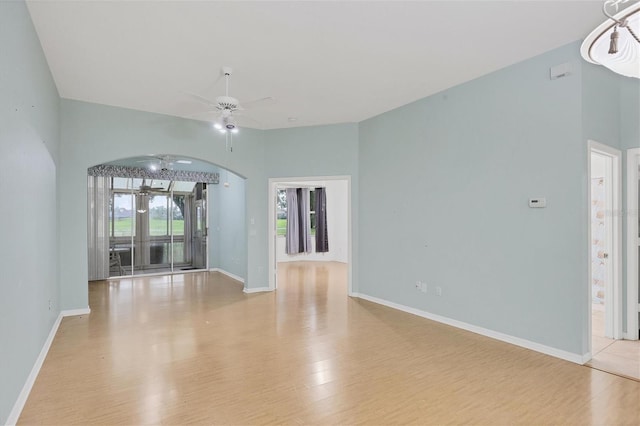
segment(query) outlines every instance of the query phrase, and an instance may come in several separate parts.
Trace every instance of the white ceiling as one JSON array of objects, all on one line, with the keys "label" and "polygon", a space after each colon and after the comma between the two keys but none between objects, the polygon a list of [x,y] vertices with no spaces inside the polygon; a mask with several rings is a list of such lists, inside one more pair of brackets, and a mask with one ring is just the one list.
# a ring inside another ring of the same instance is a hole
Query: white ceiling
[{"label": "white ceiling", "polygon": [[234,67],[229,94],[243,101],[271,96],[276,102],[246,111],[262,124],[245,121],[244,126],[266,129],[345,122],[357,122],[584,37],[603,20],[600,1],[392,1],[318,2],[226,1],[50,1],[27,1],[30,12],[61,97],[191,118],[206,109],[185,94],[194,93],[213,98],[224,93],[223,81],[213,84],[225,64]]}]

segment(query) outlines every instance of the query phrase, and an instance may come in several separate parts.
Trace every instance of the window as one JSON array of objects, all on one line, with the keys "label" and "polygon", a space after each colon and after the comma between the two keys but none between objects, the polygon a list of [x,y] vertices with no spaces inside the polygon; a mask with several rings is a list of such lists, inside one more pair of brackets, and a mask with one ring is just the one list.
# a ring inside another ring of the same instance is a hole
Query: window
[{"label": "window", "polygon": [[[277,189],[276,208],[276,232],[277,236],[285,236],[287,228],[287,214],[286,189]],[[310,189],[310,217],[311,235],[315,235],[316,225],[315,200],[315,189]]]},{"label": "window", "polygon": [[282,236],[286,235],[287,221],[287,215],[286,192],[284,189],[277,189],[276,210],[276,218],[277,222],[276,229],[278,236]]},{"label": "window", "polygon": [[110,202],[109,220],[110,236],[113,237],[130,237],[135,234],[134,197],[131,193],[121,193],[113,192]]}]

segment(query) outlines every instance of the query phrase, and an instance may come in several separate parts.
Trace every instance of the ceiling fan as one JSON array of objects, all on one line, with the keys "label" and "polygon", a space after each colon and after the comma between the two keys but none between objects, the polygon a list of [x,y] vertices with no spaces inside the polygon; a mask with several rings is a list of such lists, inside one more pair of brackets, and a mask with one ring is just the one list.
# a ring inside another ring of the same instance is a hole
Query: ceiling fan
[{"label": "ceiling fan", "polygon": [[229,81],[233,71],[232,67],[224,66],[221,70],[221,75],[213,84],[217,83],[223,76],[225,80],[225,95],[218,96],[215,101],[199,95],[193,94],[189,94],[196,99],[205,104],[209,109],[202,114],[216,113],[217,117],[213,120],[213,127],[222,133],[227,135],[227,149],[232,151],[232,146],[229,141],[231,134],[238,134],[238,120],[242,121],[246,119],[256,121],[241,114],[243,110],[262,103],[268,103],[273,102],[273,97],[267,97],[247,102],[241,105],[239,100],[229,95]]},{"label": "ceiling fan", "polygon": [[193,162],[191,160],[179,159],[169,155],[154,155],[156,156],[151,156],[147,159],[136,161],[139,163],[146,163],[149,165],[147,167],[152,171],[166,171],[173,170],[174,164],[190,164]]},{"label": "ceiling fan", "polygon": [[142,184],[144,185],[140,185],[138,192],[137,191],[138,195],[148,195],[152,191],[166,191],[166,188],[162,187],[163,186],[158,187],[154,187],[147,185]]}]

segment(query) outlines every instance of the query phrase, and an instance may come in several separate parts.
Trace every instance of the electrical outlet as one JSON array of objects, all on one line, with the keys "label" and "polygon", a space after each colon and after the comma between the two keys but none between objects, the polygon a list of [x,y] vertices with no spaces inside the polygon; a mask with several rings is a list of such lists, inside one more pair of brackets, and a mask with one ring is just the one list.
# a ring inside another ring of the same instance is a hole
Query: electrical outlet
[{"label": "electrical outlet", "polygon": [[442,288],[439,286],[437,286],[436,289],[436,295],[438,296],[442,296]]},{"label": "electrical outlet", "polygon": [[421,290],[423,293],[427,293],[427,291],[428,287],[426,282],[423,282],[421,285]]}]

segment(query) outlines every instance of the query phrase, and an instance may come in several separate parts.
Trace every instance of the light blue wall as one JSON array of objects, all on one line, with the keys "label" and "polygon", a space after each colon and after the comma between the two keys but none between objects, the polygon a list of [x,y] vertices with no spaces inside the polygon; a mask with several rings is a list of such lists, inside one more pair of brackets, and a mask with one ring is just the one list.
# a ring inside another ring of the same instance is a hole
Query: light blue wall
[{"label": "light blue wall", "polygon": [[[242,278],[246,277],[247,269],[247,222],[245,218],[246,203],[245,180],[237,175],[223,170],[221,174],[220,184],[209,186],[210,207],[212,211],[210,215],[210,268],[218,268]],[[224,182],[228,182],[230,186],[224,186]]]},{"label": "light blue wall", "polygon": [[[62,301],[64,309],[87,307],[87,230],[86,176],[88,167],[121,158],[149,154],[168,154],[189,156],[225,166],[247,178],[246,185],[246,207],[247,217],[262,218],[266,197],[264,186],[263,156],[264,148],[262,132],[243,129],[242,137],[235,141],[233,154],[225,156],[224,141],[219,134],[213,132],[207,123],[113,107],[69,100],[61,100],[61,132],[59,194],[60,236],[59,240]],[[266,236],[258,235],[249,239],[245,265],[248,282],[266,282],[266,263],[256,252],[264,247]],[[259,222],[256,226],[264,227],[266,221]]]},{"label": "light blue wall", "polygon": [[[265,172],[268,178],[323,176],[351,176],[351,216],[352,252],[351,273],[354,293],[358,291],[358,260],[355,255],[358,251],[358,190],[359,186],[358,163],[358,140],[359,128],[358,124],[350,123],[334,125],[305,127],[289,129],[270,130],[265,132],[265,143],[267,148],[265,152]],[[264,246],[265,254],[269,248]],[[268,189],[265,183],[265,195]]]},{"label": "light blue wall", "polygon": [[583,117],[583,138],[593,140],[608,145],[617,149],[621,149],[620,107],[621,109],[620,90],[621,79],[626,77],[617,76],[605,67],[587,63],[582,61]]},{"label": "light blue wall", "polygon": [[620,127],[621,145],[623,149],[640,148],[640,80],[636,79],[619,77],[620,103]]},{"label": "light blue wall", "polygon": [[2,201],[0,209],[0,234],[3,242],[0,246],[0,269],[2,273],[0,307],[0,425],[5,423],[59,313],[59,291],[57,273],[56,165],[59,141],[58,95],[24,2],[4,1],[0,3],[0,197]]},{"label": "light blue wall", "polygon": [[[581,65],[577,45],[569,45],[360,123],[359,292],[577,354],[585,353],[587,298],[586,173],[587,157],[586,142],[582,136]],[[575,74],[555,81],[549,80],[549,67],[566,62],[572,62]],[[527,202],[530,197],[547,197],[547,209],[529,209]],[[426,281],[431,290],[426,294],[416,292],[415,281]],[[442,297],[435,296],[434,287],[442,287]]]},{"label": "light blue wall", "polygon": [[[623,194],[627,194],[627,184],[626,180],[627,166],[627,162],[626,149],[640,148],[640,80],[636,79],[621,77],[617,77],[620,93],[619,116],[620,138],[620,147],[623,151]],[[623,259],[625,267],[623,267],[623,312],[625,320],[627,313],[627,274],[626,261],[627,263],[626,251],[624,251]],[[623,240],[623,249],[626,249],[627,239],[627,225],[629,220],[637,220],[636,216],[629,216],[628,214],[623,216],[623,225],[624,229]],[[623,211],[627,212],[626,196],[623,196]],[[626,320],[624,326],[626,332]],[[638,207],[629,207],[633,209]],[[638,315],[640,321],[640,313]]]}]

